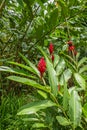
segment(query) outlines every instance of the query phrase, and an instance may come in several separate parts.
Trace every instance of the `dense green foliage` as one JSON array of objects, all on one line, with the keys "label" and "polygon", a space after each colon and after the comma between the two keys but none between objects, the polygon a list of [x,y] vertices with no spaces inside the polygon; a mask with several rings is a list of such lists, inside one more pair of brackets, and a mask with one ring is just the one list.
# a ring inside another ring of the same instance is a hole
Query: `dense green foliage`
[{"label": "dense green foliage", "polygon": [[[87,1],[85,0],[29,0],[0,0],[0,130],[26,130],[31,129],[48,130],[65,130],[70,129],[75,130],[86,130],[87,124],[87,87],[87,38]],[[46,62],[46,73],[41,77],[40,73],[37,67],[38,61],[43,55]],[[52,62],[49,52],[47,48],[48,48],[50,42],[52,42],[54,46],[54,61]],[[76,56],[71,50],[69,53],[67,41],[72,41],[75,46],[77,52]]]}]

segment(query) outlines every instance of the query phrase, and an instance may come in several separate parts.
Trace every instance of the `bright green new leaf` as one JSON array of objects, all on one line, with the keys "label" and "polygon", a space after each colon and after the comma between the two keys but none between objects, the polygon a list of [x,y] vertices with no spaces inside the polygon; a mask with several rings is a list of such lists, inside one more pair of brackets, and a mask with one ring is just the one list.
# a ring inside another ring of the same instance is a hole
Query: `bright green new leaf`
[{"label": "bright green new leaf", "polygon": [[74,76],[76,81],[83,90],[85,90],[86,86],[86,83],[84,78],[78,73],[74,73]]},{"label": "bright green new leaf", "polygon": [[49,100],[41,100],[43,101],[33,102],[28,104],[22,107],[21,110],[18,110],[20,111],[16,114],[19,115],[25,115],[34,114],[38,111],[42,109],[46,109],[48,107],[56,106],[56,104]]},{"label": "bright green new leaf", "polygon": [[76,128],[78,125],[79,127],[79,125],[81,121],[81,119],[82,109],[80,96],[78,95],[77,91],[76,91],[72,89],[69,102],[69,115],[70,119],[73,124],[73,128]]},{"label": "bright green new leaf", "polygon": [[62,116],[57,116],[56,118],[60,125],[65,126],[67,126],[71,124],[71,122],[64,117]]}]

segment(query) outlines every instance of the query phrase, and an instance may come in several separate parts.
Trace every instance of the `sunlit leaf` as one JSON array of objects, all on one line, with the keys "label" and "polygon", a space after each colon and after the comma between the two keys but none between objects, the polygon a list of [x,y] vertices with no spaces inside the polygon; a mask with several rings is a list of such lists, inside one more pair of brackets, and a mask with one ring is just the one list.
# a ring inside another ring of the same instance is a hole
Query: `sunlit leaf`
[{"label": "sunlit leaf", "polygon": [[81,87],[84,91],[86,87],[86,83],[84,78],[78,73],[74,73],[74,76],[76,81],[80,87]]},{"label": "sunlit leaf", "polygon": [[31,114],[35,113],[34,114],[38,111],[42,109],[46,109],[48,107],[56,106],[56,104],[49,100],[41,100],[43,101],[33,102],[28,104],[22,107],[17,114],[18,115],[24,115],[28,114],[27,115]]},{"label": "sunlit leaf", "polygon": [[73,124],[73,128],[76,128],[78,125],[79,127],[79,125],[81,121],[81,119],[82,109],[80,96],[78,95],[77,91],[73,90],[72,89],[70,98],[69,103],[69,115],[70,119]]},{"label": "sunlit leaf", "polygon": [[71,125],[71,122],[64,117],[62,116],[57,116],[56,118],[58,121],[60,125],[65,126]]}]

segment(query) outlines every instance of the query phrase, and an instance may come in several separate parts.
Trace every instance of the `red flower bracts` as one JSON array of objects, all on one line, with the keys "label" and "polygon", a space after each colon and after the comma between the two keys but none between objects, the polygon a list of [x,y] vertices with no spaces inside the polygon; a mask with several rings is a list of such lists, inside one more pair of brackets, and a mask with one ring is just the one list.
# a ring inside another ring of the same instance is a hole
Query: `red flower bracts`
[{"label": "red flower bracts", "polygon": [[70,51],[73,51],[75,48],[76,47],[72,45],[68,47],[69,52]]},{"label": "red flower bracts", "polygon": [[75,49],[74,51],[74,55],[76,56],[77,55],[77,51]]},{"label": "red flower bracts", "polygon": [[49,48],[48,47],[50,54],[50,55],[52,62],[54,61],[54,57],[53,53],[54,51],[54,47],[52,43],[50,43]]},{"label": "red flower bracts", "polygon": [[54,55],[51,56],[52,62],[54,61]]},{"label": "red flower bracts", "polygon": [[44,57],[42,57],[39,62],[38,65],[38,69],[40,73],[41,76],[41,78],[46,70],[46,63],[44,59]]},{"label": "red flower bracts", "polygon": [[49,51],[51,55],[52,54],[54,50],[54,47],[52,43],[50,43],[49,47]]}]

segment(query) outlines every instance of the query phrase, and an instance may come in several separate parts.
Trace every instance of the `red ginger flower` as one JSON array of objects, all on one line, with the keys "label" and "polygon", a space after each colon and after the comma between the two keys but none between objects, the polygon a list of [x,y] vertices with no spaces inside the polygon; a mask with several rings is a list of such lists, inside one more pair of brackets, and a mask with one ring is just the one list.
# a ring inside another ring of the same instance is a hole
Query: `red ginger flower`
[{"label": "red ginger flower", "polygon": [[58,91],[60,91],[60,83],[58,86]]},{"label": "red ginger flower", "polygon": [[49,51],[51,55],[52,54],[54,50],[54,47],[52,43],[50,43],[49,47]]},{"label": "red ginger flower", "polygon": [[42,57],[39,62],[38,65],[38,69],[40,73],[41,76],[41,78],[46,70],[46,63],[44,59],[44,57]]},{"label": "red ginger flower", "polygon": [[74,55],[76,56],[78,52],[75,50],[74,51]]},{"label": "red ginger flower", "polygon": [[68,49],[69,51],[73,51],[75,48],[75,46],[71,45],[73,46],[69,46]]}]

